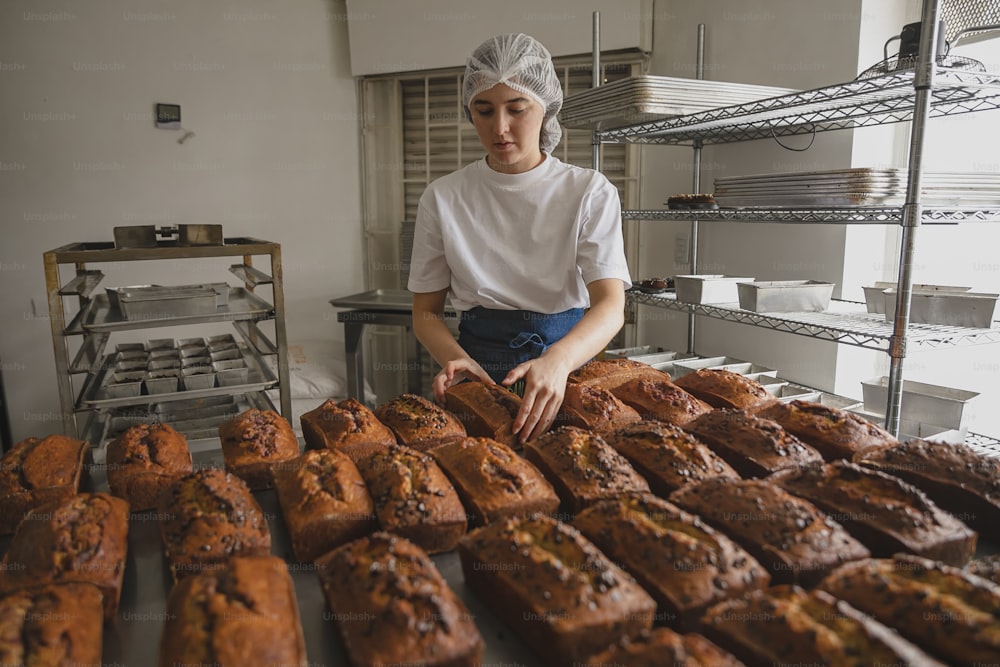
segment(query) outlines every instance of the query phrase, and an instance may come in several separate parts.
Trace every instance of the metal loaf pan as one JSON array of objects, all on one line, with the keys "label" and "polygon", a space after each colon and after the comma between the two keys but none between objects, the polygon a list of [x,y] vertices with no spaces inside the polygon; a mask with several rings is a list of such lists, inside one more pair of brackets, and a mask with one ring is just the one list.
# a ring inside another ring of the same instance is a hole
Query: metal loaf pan
[{"label": "metal loaf pan", "polygon": [[698,304],[719,303],[735,303],[738,298],[736,284],[754,281],[754,277],[739,277],[723,275],[700,274],[698,275],[679,275],[674,277],[676,296],[677,301],[681,302]]},{"label": "metal loaf pan", "polygon": [[[977,392],[918,382],[903,380],[900,419],[954,429],[966,428],[969,416],[967,409],[968,403],[979,395]],[[863,403],[865,411],[885,415],[888,399],[888,377],[883,376],[862,382]]]},{"label": "metal loaf pan", "polygon": [[[916,324],[931,324],[949,326],[984,328],[991,328],[999,293],[976,293],[964,291],[913,291],[911,295],[910,322]],[[885,308],[886,320],[892,322],[895,317],[897,289],[888,289],[883,292]]]},{"label": "metal loaf pan", "polygon": [[[885,290],[897,288],[897,283],[880,281],[871,286],[863,286],[867,308],[867,312],[877,314],[884,314],[886,310]],[[938,293],[943,292],[968,292],[972,287],[935,285],[931,284],[913,284],[911,288],[913,291]]]},{"label": "metal loaf pan", "polygon": [[809,280],[797,280],[795,281],[767,281],[737,284],[740,309],[756,312],[808,312],[823,311],[828,308],[834,286],[833,283]]}]

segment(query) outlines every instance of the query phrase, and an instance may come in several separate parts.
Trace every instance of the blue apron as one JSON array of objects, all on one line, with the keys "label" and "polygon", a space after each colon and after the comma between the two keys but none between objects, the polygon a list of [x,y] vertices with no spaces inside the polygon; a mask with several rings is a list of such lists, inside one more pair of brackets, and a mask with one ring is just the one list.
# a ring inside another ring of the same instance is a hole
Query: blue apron
[{"label": "blue apron", "polygon": [[502,310],[477,307],[461,313],[458,343],[490,376],[497,383],[501,382],[510,370],[525,361],[539,357],[549,346],[562,338],[583,317],[584,308],[576,308],[552,314],[521,310]]}]

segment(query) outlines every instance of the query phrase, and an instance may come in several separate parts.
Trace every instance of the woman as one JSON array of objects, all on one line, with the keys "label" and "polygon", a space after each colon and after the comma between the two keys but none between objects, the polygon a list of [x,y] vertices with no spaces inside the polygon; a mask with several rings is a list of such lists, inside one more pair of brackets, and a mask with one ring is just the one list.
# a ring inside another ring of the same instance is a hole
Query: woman
[{"label": "woman", "polygon": [[[603,350],[623,324],[624,290],[631,284],[624,255],[618,191],[601,173],[559,162],[551,153],[562,135],[556,116],[562,104],[562,90],[547,49],[524,33],[492,37],[475,50],[467,64],[463,85],[463,106],[486,152],[486,157],[431,183],[419,199],[408,289],[413,293],[413,323],[416,336],[442,368],[432,383],[435,397],[442,402],[447,387],[470,378],[510,386],[523,383],[523,403],[513,427],[523,443],[550,427],[561,405],[568,374]],[[446,298],[450,291],[453,306],[460,312],[459,337],[456,341],[442,318]]]}]

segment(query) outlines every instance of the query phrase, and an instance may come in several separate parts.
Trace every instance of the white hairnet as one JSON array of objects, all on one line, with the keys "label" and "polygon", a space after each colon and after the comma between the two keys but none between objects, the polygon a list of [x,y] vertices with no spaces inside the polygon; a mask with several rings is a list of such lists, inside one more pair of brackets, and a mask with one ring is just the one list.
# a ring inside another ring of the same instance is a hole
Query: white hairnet
[{"label": "white hairnet", "polygon": [[471,121],[470,103],[475,96],[499,83],[503,83],[517,91],[531,96],[543,106],[544,116],[540,138],[540,148],[550,154],[560,140],[562,132],[557,117],[562,105],[563,93],[548,50],[537,40],[525,34],[518,33],[494,36],[479,46],[468,59],[464,77],[462,102],[466,116]]}]

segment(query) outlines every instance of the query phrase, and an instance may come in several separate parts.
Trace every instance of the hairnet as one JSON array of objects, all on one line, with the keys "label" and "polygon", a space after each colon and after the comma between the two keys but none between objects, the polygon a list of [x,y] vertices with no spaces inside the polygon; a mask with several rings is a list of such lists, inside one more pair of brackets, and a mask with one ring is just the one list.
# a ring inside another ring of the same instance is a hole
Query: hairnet
[{"label": "hairnet", "polygon": [[529,95],[542,105],[544,112],[540,141],[541,150],[550,153],[558,143],[562,133],[557,117],[562,105],[562,88],[555,71],[549,51],[537,40],[525,34],[518,33],[494,36],[479,46],[468,59],[463,82],[462,100],[466,117],[471,120],[470,104],[475,96],[499,83],[503,83],[521,93]]}]

